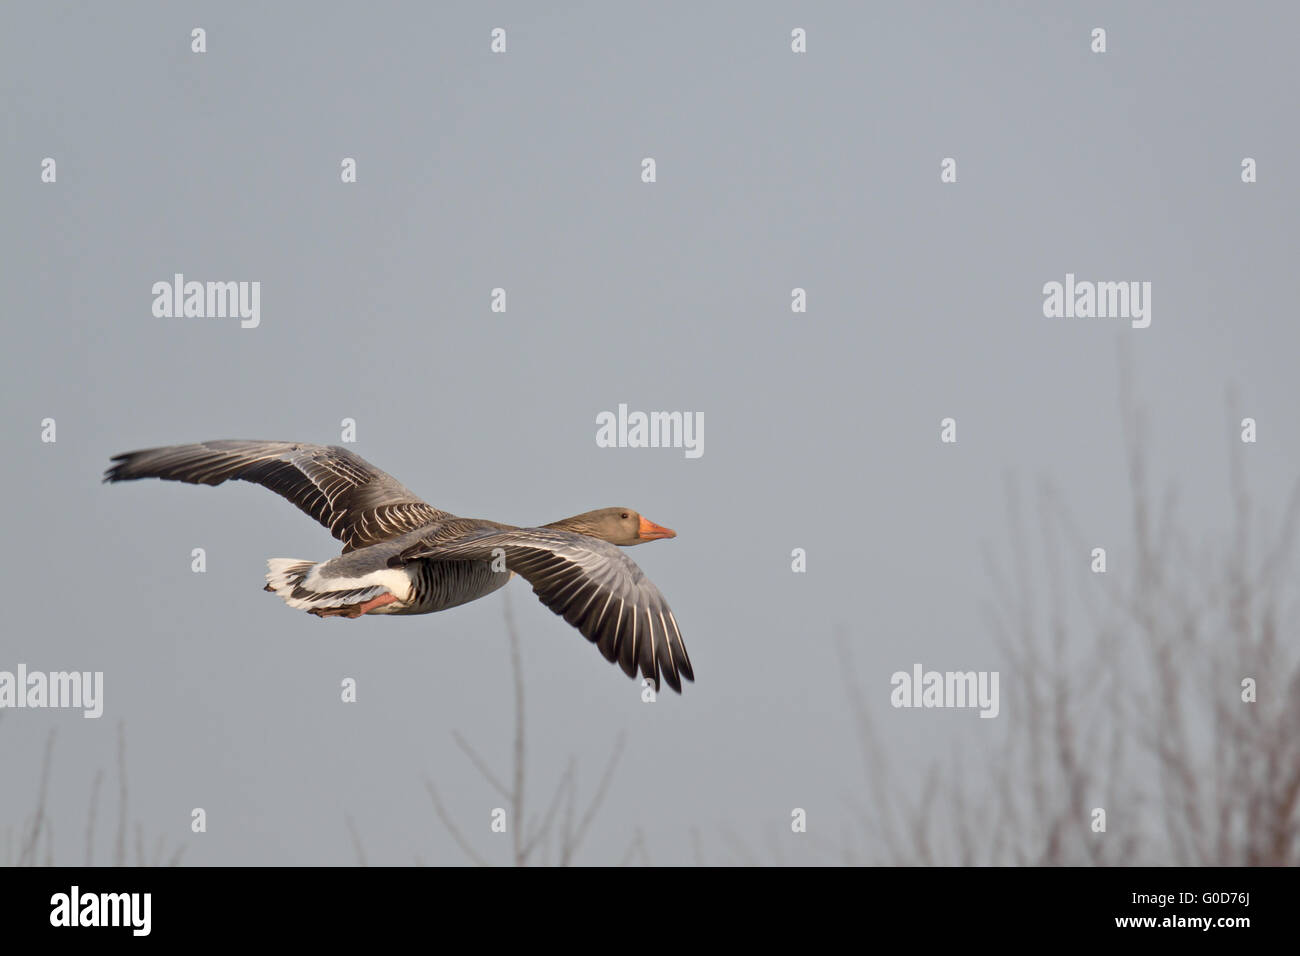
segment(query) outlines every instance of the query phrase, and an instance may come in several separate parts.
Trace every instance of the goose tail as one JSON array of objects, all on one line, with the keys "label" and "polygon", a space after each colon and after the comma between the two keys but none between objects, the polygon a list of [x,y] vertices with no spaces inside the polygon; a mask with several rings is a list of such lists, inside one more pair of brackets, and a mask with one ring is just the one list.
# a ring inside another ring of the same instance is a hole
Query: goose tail
[{"label": "goose tail", "polygon": [[[356,581],[356,586],[348,587],[346,581],[326,580],[313,573],[318,566],[318,562],[287,558],[270,558],[268,562],[265,590],[279,595],[290,607],[318,614],[331,611],[340,612],[352,609],[387,593],[389,589],[382,584],[363,584]],[[343,583],[344,587],[329,587]]]}]

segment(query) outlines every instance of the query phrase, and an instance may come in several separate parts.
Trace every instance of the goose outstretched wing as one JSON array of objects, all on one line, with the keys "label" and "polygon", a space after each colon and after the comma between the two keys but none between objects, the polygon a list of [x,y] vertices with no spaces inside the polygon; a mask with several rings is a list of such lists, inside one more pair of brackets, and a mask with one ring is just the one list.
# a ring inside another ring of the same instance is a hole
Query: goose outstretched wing
[{"label": "goose outstretched wing", "polygon": [[489,561],[503,556],[505,567],[527,579],[541,602],[580,631],[611,662],[617,662],[628,676],[635,677],[637,669],[659,689],[661,676],[678,693],[683,679],[694,681],[694,673],[675,617],[662,593],[619,547],[599,539],[572,532],[544,527],[488,531],[450,539],[438,532],[401,550],[389,560],[396,565],[415,560],[469,560]]},{"label": "goose outstretched wing", "polygon": [[231,479],[257,483],[279,494],[326,527],[343,545],[344,553],[406,533],[448,516],[419,498],[392,477],[343,447],[279,441],[222,440],[141,450],[117,455],[103,478],[108,483],[151,477],[197,484],[218,485]]}]

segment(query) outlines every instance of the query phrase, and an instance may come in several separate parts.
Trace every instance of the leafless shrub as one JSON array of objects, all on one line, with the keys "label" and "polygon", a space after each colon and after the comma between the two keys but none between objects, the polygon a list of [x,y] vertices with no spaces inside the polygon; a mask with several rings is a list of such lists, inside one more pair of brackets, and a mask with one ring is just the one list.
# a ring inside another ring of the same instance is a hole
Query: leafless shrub
[{"label": "leafless shrub", "polygon": [[[1143,416],[1134,408],[1124,368],[1125,446],[1132,497],[1132,566],[1093,576],[1085,561],[1092,546],[1050,484],[1040,484],[1034,500],[1035,534],[1028,531],[1022,494],[1008,485],[1009,561],[985,553],[994,591],[987,617],[1007,661],[1002,680],[1005,738],[973,783],[957,751],[947,768],[933,767],[917,794],[904,793],[874,730],[858,681],[845,677],[872,803],[854,808],[870,849],[854,859],[896,864],[1177,865],[1297,865],[1300,859],[1300,672],[1297,664],[1295,562],[1300,483],[1294,485],[1279,519],[1269,525],[1256,516],[1241,461],[1250,448],[1235,441],[1235,408],[1229,400],[1230,531],[1226,539],[1198,549],[1180,522],[1177,497],[1172,487],[1156,498],[1147,471]],[[1091,808],[1107,809],[1106,833],[1091,832]],[[1242,681],[1250,677],[1258,683],[1258,701],[1242,701]],[[846,676],[853,665],[841,640]]]},{"label": "leafless shrub", "polygon": [[[510,837],[509,865],[518,866],[534,864],[572,866],[604,802],[625,747],[625,736],[619,733],[592,797],[583,804],[578,799],[578,763],[571,757],[540,814],[530,809],[527,767],[527,729],[524,684],[519,638],[509,598],[505,599],[505,619],[513,683],[515,714],[512,759],[508,782],[496,773],[475,747],[456,730],[452,738],[482,779],[504,800]],[[427,778],[424,785],[437,817],[468,860],[479,866],[492,865],[480,846],[476,846],[453,817],[433,781]],[[650,863],[643,833],[637,829],[619,864],[635,862]],[[366,866],[366,857],[358,831],[349,816],[347,820],[358,864]],[[424,863],[417,855],[416,864]]]},{"label": "leafless shrub", "polygon": [[[458,732],[453,732],[454,740],[483,778],[506,802],[511,844],[511,865],[524,866],[539,859],[544,864],[570,865],[604,800],[625,746],[624,735],[618,735],[609,759],[593,796],[581,813],[577,813],[577,764],[571,757],[543,813],[528,818],[526,798],[527,766],[524,682],[518,634],[508,596],[505,602],[505,617],[514,687],[515,729],[510,784],[506,784],[494,773],[475,748]],[[447,810],[432,780],[426,780],[426,788],[439,819],[468,858],[478,865],[488,865],[487,861],[468,839]],[[639,845],[642,859],[645,855],[644,843],[638,834],[628,852],[628,858]]]},{"label": "leafless shrub", "polygon": [[[54,846],[54,829],[48,808],[56,733],[52,730],[47,737],[38,783],[35,807],[18,828],[17,840],[12,825],[5,828],[0,863],[19,866],[56,865]],[[179,865],[185,848],[181,845],[168,854],[166,837],[160,835],[154,842],[152,853],[146,853],[143,825],[137,822],[135,829],[136,860],[130,865],[126,848],[128,820],[127,783],[124,724],[119,724],[117,762],[119,785],[118,823],[112,865],[119,866],[131,865],[142,866]],[[96,772],[92,785],[86,826],[84,866],[94,865],[95,831],[104,774],[101,770]],[[39,853],[43,839],[44,853]]]}]

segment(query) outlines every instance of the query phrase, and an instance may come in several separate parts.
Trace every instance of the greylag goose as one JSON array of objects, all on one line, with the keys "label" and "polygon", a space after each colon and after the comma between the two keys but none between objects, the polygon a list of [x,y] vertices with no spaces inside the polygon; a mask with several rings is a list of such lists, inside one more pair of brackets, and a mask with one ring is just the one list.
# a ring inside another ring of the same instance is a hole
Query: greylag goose
[{"label": "greylag goose", "polygon": [[675,617],[659,590],[619,547],[675,536],[675,532],[654,523],[628,508],[603,508],[538,527],[517,527],[487,520],[462,518],[432,507],[387,474],[343,447],[288,442],[224,440],[140,450],[115,456],[104,476],[105,483],[154,478],[210,485],[241,479],[269,488],[321,523],[344,545],[340,556],[324,561],[270,558],[265,590],[278,594],[288,605],[323,617],[431,613],[475,600],[503,587],[515,573],[528,580],[543,604],[570,623],[631,678],[639,671],[659,689],[661,676],[679,694],[682,679],[695,680]]}]

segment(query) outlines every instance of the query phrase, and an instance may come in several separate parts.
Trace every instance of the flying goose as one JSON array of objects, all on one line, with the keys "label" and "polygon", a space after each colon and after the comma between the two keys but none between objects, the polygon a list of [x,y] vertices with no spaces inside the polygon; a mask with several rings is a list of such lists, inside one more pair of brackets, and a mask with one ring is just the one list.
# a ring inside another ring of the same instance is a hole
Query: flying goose
[{"label": "flying goose", "polygon": [[516,573],[528,580],[542,603],[578,629],[611,662],[617,662],[630,678],[639,672],[659,689],[661,676],[676,691],[694,676],[675,617],[659,590],[620,548],[676,535],[627,508],[604,508],[538,527],[517,527],[487,520],[462,518],[432,507],[384,472],[343,447],[275,441],[220,440],[135,451],[115,456],[104,476],[105,483],[152,478],[211,485],[239,479],[269,488],[321,523],[343,544],[341,556],[325,561],[269,558],[265,589],[281,596],[288,605],[322,617],[430,613],[473,601],[500,588]]}]

